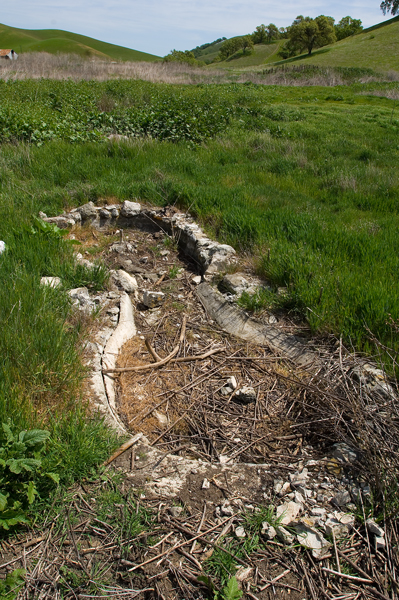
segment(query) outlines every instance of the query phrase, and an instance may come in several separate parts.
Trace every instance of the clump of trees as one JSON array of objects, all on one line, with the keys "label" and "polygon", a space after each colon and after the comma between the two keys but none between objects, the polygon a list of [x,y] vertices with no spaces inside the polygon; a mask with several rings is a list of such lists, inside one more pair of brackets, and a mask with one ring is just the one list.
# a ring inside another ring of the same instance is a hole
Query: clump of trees
[{"label": "clump of trees", "polygon": [[310,17],[304,17],[300,14],[288,29],[288,41],[280,51],[279,54],[284,59],[306,51],[310,55],[314,49],[330,44],[337,40],[334,28],[334,18],[321,15],[314,19]]},{"label": "clump of trees", "polygon": [[191,51],[185,50],[187,51],[179,51],[174,49],[167,55],[163,58],[163,62],[176,62],[185,63],[194,66],[203,66],[204,63],[196,59],[194,53]]},{"label": "clump of trees", "polygon": [[363,30],[362,21],[359,19],[354,19],[350,16],[346,16],[341,19],[334,27],[336,38],[338,41],[361,32]]},{"label": "clump of trees", "polygon": [[[278,53],[281,58],[286,59],[307,51],[309,56],[315,48],[319,48],[363,31],[362,21],[349,16],[343,17],[336,25],[333,17],[322,15],[315,18],[299,15],[289,27],[278,28],[274,23],[258,25],[252,34],[228,39],[220,38],[210,44],[205,44],[196,48],[193,56],[201,50],[219,42],[223,40],[218,56],[211,62],[218,62],[229,58],[241,50],[243,55],[252,53],[256,44],[271,44],[281,39],[287,40]],[[384,0],[381,6],[392,7],[397,6],[391,10],[399,11],[399,0]]]},{"label": "clump of trees", "polygon": [[240,50],[242,50],[243,54],[249,54],[253,51],[254,43],[251,35],[246,35],[239,37],[231,38],[224,41],[219,51],[218,60],[225,60]]},{"label": "clump of trees", "polygon": [[190,51],[194,54],[195,58],[199,58],[202,54],[203,51],[211,46],[215,45],[226,40],[228,38],[224,37],[222,37],[217,39],[210,43],[206,43],[199,46]]}]

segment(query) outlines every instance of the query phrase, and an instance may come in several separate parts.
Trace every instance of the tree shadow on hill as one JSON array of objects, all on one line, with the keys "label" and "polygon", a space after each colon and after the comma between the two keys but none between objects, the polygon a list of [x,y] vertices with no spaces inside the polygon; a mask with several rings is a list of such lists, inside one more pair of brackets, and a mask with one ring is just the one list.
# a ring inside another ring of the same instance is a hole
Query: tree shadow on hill
[{"label": "tree shadow on hill", "polygon": [[322,48],[313,52],[309,55],[310,54],[303,54],[293,57],[274,62],[273,64],[276,65],[292,63],[308,59],[321,54],[327,53],[332,49],[330,48]]}]

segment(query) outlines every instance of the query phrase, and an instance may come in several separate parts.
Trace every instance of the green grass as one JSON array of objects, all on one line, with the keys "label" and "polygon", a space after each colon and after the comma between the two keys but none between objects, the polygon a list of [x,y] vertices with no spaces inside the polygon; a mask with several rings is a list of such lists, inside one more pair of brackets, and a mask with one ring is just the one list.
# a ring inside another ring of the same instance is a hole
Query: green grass
[{"label": "green grass", "polygon": [[[365,351],[372,351],[366,326],[386,345],[397,345],[396,335],[387,323],[390,313],[395,320],[399,318],[397,279],[399,266],[398,207],[399,187],[398,174],[392,167],[398,154],[399,113],[393,101],[365,93],[388,88],[385,84],[356,85],[338,88],[312,88],[241,85],[175,87],[134,82],[91,84],[89,96],[81,98],[85,112],[104,94],[137,99],[131,114],[145,103],[148,111],[161,100],[176,108],[179,120],[184,118],[184,111],[191,107],[187,119],[201,119],[203,107],[211,105],[222,112],[229,107],[225,130],[204,130],[204,143],[195,146],[187,145],[184,130],[176,133],[177,143],[144,138],[128,145],[90,143],[73,145],[64,141],[53,141],[40,147],[2,146],[2,193],[15,184],[31,207],[30,196],[37,198],[34,206],[55,215],[65,206],[106,197],[137,198],[157,204],[174,203],[191,210],[214,235],[240,249],[256,253],[260,272],[276,287],[285,285],[289,290],[284,305],[306,319],[314,332],[342,334],[346,341]],[[36,110],[40,111],[48,96],[48,82],[32,83],[31,93],[37,94]],[[64,93],[86,94],[87,88],[67,82]],[[27,88],[14,82],[10,90],[16,97]],[[110,114],[116,123],[122,111],[117,107]],[[62,87],[57,83],[58,93],[63,100]],[[5,229],[3,236],[7,242],[9,235]]]},{"label": "green grass", "polygon": [[280,40],[270,44],[256,44],[252,53],[243,53],[242,49],[224,61],[215,64],[215,67],[222,68],[247,68],[255,66],[264,65],[274,62],[278,59],[277,53],[284,40]]},{"label": "green grass", "polygon": [[36,30],[19,29],[0,24],[0,33],[2,48],[13,48],[18,54],[29,52],[38,52],[42,51],[54,54],[59,53],[71,53],[80,55],[84,57],[95,57],[107,59],[126,61],[153,61],[158,59],[159,57],[150,54],[104,42],[85,36],[65,31],[52,29]]}]

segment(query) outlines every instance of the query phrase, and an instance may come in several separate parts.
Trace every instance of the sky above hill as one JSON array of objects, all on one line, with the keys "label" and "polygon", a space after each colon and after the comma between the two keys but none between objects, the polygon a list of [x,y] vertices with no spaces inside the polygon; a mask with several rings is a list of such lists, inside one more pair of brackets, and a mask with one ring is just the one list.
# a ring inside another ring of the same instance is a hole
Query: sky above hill
[{"label": "sky above hill", "polygon": [[380,0],[334,0],[330,3],[323,0],[303,0],[300,4],[293,0],[288,0],[283,4],[269,0],[253,0],[249,3],[236,0],[148,0],[114,0],[110,1],[100,0],[34,0],[20,0],[3,4],[0,22],[10,26],[26,29],[61,29],[85,35],[111,43],[162,56],[174,49],[189,49],[223,36],[230,37],[253,32],[257,24],[274,22],[278,27],[288,26],[298,14],[314,17],[323,14],[334,17],[337,21],[347,14],[362,21],[365,28],[391,17],[384,17],[379,8]]}]

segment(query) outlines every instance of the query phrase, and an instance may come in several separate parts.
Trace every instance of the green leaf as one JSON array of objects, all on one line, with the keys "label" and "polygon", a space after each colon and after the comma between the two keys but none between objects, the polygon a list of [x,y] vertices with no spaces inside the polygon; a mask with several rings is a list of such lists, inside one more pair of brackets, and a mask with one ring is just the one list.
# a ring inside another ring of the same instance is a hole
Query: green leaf
[{"label": "green leaf", "polygon": [[6,464],[9,467],[10,471],[16,474],[20,474],[24,470],[30,472],[35,470],[41,466],[41,461],[36,459],[30,458],[26,458],[16,459],[12,458],[7,461]]},{"label": "green leaf", "polygon": [[7,505],[7,495],[5,495],[0,492],[0,511],[4,511]]},{"label": "green leaf", "polygon": [[44,474],[48,477],[58,485],[60,481],[60,477],[59,474],[50,472]]},{"label": "green leaf", "polygon": [[242,591],[239,589],[237,580],[235,576],[234,576],[229,579],[227,584],[222,591],[222,597],[226,600],[240,600],[242,596]]},{"label": "green leaf", "polygon": [[[42,444],[47,441],[50,436],[49,432],[45,430],[40,430],[36,429],[38,430],[33,430],[21,432],[19,437],[21,442],[22,441],[29,447],[33,447]],[[21,436],[23,436],[22,438],[21,440]]]},{"label": "green leaf", "polygon": [[7,423],[2,423],[2,427],[4,432],[6,435],[6,439],[7,443],[10,443],[14,441],[14,436],[11,429],[10,425]]},{"label": "green leaf", "polygon": [[34,501],[36,494],[37,496],[37,491],[35,485],[33,481],[30,481],[28,485],[27,491],[27,495],[29,504],[32,504]]}]

